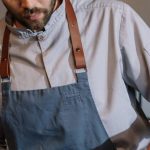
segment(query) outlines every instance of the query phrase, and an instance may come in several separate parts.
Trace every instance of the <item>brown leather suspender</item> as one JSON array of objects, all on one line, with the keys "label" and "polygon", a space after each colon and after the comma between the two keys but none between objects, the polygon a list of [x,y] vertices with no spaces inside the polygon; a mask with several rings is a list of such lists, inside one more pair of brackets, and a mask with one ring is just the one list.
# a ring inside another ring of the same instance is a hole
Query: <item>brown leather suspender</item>
[{"label": "brown leather suspender", "polygon": [[73,8],[70,2],[70,0],[65,0],[66,2],[66,13],[68,21],[69,28],[70,32],[72,45],[73,49],[73,52],[76,70],[77,69],[85,68],[86,70],[86,65],[85,61],[84,54],[82,46],[82,44],[79,31],[78,25],[75,13],[74,12]]},{"label": "brown leather suspender", "polygon": [[[72,46],[73,50],[73,54],[74,58],[75,66],[76,69],[82,69],[82,68],[86,69],[86,65],[84,55],[82,44],[79,31],[77,20],[71,3],[70,0],[65,0],[66,6],[66,14],[68,22],[69,29],[70,33]],[[1,78],[9,78],[10,76],[10,67],[9,52],[8,48],[9,42],[9,38],[10,32],[8,28],[6,26],[3,39],[2,54],[0,68],[0,74]]]},{"label": "brown leather suspender", "polygon": [[10,76],[10,68],[9,53],[8,47],[9,43],[9,38],[10,32],[6,26],[4,33],[3,41],[2,50],[1,62],[0,67],[0,74],[1,78],[9,78]]}]

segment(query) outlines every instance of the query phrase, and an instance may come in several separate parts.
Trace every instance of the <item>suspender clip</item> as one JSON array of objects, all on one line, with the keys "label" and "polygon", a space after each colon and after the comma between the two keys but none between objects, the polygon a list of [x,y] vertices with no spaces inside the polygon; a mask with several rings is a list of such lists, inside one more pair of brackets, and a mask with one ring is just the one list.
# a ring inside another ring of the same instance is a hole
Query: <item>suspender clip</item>
[{"label": "suspender clip", "polygon": [[1,78],[1,83],[10,83],[11,81],[11,77],[7,77],[5,78]]},{"label": "suspender clip", "polygon": [[80,68],[82,69],[75,69],[75,73],[81,73],[86,72],[86,69],[84,68]]}]

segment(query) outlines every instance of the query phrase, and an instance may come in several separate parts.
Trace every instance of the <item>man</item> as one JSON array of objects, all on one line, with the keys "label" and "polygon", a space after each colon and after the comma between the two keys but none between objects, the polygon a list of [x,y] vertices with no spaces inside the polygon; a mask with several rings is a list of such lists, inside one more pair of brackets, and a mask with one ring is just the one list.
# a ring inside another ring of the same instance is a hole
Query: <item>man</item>
[{"label": "man", "polygon": [[134,91],[136,89],[150,102],[150,95],[150,29],[136,13],[127,5],[121,2],[113,1],[85,0],[72,0],[70,5],[70,0],[2,0],[8,11],[5,20],[0,21],[0,38],[2,55],[0,72],[2,80],[1,121],[1,147],[5,147],[6,141],[10,150],[115,150],[146,150],[150,141],[150,126],[147,119],[143,114],[135,98]]}]

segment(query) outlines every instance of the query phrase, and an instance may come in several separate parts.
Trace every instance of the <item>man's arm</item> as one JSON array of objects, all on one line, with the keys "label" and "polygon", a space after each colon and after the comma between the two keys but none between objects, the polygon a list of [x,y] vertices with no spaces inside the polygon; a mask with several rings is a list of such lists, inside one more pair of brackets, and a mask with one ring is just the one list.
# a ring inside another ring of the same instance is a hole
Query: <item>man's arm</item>
[{"label": "man's arm", "polygon": [[126,5],[125,4],[124,10],[124,14],[123,12],[122,19],[120,33],[120,42],[122,58],[122,72],[125,83],[135,89],[139,91],[146,100],[150,101],[150,91],[149,93],[150,85],[150,29],[141,18],[130,6]]}]

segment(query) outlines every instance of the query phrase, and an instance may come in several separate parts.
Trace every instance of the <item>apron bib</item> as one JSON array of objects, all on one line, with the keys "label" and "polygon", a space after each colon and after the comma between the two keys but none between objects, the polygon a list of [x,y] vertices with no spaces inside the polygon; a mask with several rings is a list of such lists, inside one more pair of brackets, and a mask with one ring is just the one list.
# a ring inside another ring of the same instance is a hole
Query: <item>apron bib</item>
[{"label": "apron bib", "polygon": [[[3,104],[2,111],[2,123],[8,146],[10,150],[115,150],[114,146],[110,140],[105,130],[101,120],[96,109],[91,93],[89,86],[88,81],[85,62],[83,50],[76,18],[71,4],[69,0],[66,0],[66,12],[73,50],[73,55],[75,64],[77,83],[72,84],[63,86],[46,89],[35,90],[25,91],[11,91],[11,87],[10,74],[8,45],[10,32],[6,26],[6,29],[4,35],[1,65],[2,91],[2,100]],[[85,71],[77,73],[79,69],[84,69]]]}]

